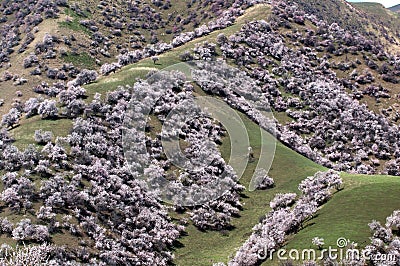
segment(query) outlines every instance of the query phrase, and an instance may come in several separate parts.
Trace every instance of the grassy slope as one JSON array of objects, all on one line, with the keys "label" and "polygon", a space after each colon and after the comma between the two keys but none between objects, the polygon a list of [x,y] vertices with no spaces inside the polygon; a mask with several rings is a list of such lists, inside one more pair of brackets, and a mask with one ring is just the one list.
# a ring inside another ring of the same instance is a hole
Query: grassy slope
[{"label": "grassy slope", "polygon": [[[45,71],[39,76],[33,76],[29,74],[35,67],[23,68],[23,61],[30,53],[34,53],[35,47],[37,43],[42,41],[46,33],[57,36],[70,36],[72,33],[77,39],[75,46],[81,47],[74,53],[70,52],[65,56],[59,56],[55,59],[48,59],[44,61],[50,68],[55,68],[60,69],[64,63],[72,63],[76,66],[92,69],[96,67],[94,59],[90,57],[87,53],[83,51],[82,45],[89,43],[88,34],[72,27],[66,27],[65,20],[67,16],[71,16],[71,10],[61,8],[59,17],[55,19],[46,19],[37,26],[39,30],[38,32],[34,34],[35,38],[25,51],[21,53],[12,53],[10,61],[12,63],[10,69],[0,68],[0,76],[6,71],[14,74],[18,74],[19,76],[27,79],[27,83],[15,87],[12,80],[0,82],[0,98],[4,99],[5,101],[4,105],[0,107],[0,116],[8,112],[12,105],[15,96],[15,92],[19,90],[23,93],[23,96],[19,98],[22,103],[32,97],[37,97],[37,94],[33,92],[32,88],[36,86],[42,82],[46,82],[50,85],[57,81],[46,77]],[[71,47],[61,44],[56,49],[57,53],[62,48],[67,51],[69,51]],[[22,33],[21,39],[25,39],[25,33]],[[21,46],[19,45],[14,48],[16,51]],[[75,20],[79,19],[75,14]],[[82,27],[78,22],[75,23]]]},{"label": "grassy slope", "polygon": [[159,56],[159,60],[155,65],[150,58],[142,60],[136,63],[124,67],[119,71],[112,75],[98,78],[98,81],[87,86],[89,95],[92,95],[97,92],[102,93],[109,91],[114,90],[119,86],[128,84],[133,85],[137,77],[142,78],[147,74],[149,70],[156,68],[157,69],[162,69],[166,67],[180,62],[179,57],[184,51],[194,48],[196,44],[206,41],[211,42],[215,42],[216,37],[221,33],[223,33],[228,36],[238,31],[245,22],[251,19],[267,19],[270,13],[270,9],[269,5],[257,5],[246,10],[245,14],[237,19],[237,22],[233,25],[224,29],[215,31],[205,36],[196,39],[189,42],[184,45],[175,48]]},{"label": "grassy slope", "polygon": [[[375,23],[374,27],[365,25],[367,29],[374,31],[372,28],[382,27],[387,32],[388,36],[393,37],[398,43],[399,41],[398,35],[397,37],[395,32],[399,32],[400,28],[400,21],[398,15],[390,10],[386,8],[380,3],[361,2],[359,3],[351,3],[355,8],[363,12],[362,16]],[[399,51],[398,45],[393,45],[383,39],[381,34],[379,34],[381,37],[381,41],[386,45],[388,50],[395,53]]]},{"label": "grassy slope", "polygon": [[[100,93],[104,96],[107,92],[116,90],[118,86],[133,85],[137,78],[144,78],[149,71],[153,69],[162,69],[166,67],[179,62],[179,55],[185,51],[194,47],[196,43],[201,43],[205,41],[214,41],[220,32],[228,36],[239,30],[242,25],[250,18],[257,19],[266,19],[270,12],[270,7],[267,5],[258,5],[247,10],[245,14],[237,19],[237,23],[225,29],[216,31],[206,36],[194,40],[180,47],[175,48],[168,52],[159,56],[160,60],[156,64],[149,58],[127,66],[113,75],[101,77],[94,83],[85,86],[89,96],[87,101],[91,101],[95,93]],[[67,119],[53,120],[42,120],[38,117],[27,119],[21,117],[20,125],[11,131],[11,135],[16,139],[15,145],[19,148],[25,147],[29,144],[34,143],[33,137],[35,129],[52,130],[55,136],[63,136],[67,134],[72,127],[72,121]]]},{"label": "grassy slope", "polygon": [[[289,237],[286,248],[288,249],[295,248],[299,249],[312,248],[311,239],[316,236],[324,238],[326,244],[335,247],[336,241],[339,237],[344,237],[356,242],[362,247],[369,243],[370,232],[367,224],[374,219],[384,222],[386,217],[394,210],[400,208],[400,200],[397,196],[400,192],[400,177],[384,176],[374,176],[358,175],[342,173],[345,187],[342,191],[336,193],[330,201],[320,209],[315,217],[307,222],[299,233]],[[224,233],[210,231],[204,232],[197,230],[193,225],[189,225],[186,230],[188,235],[181,238],[180,243],[184,246],[175,250],[175,265],[211,265],[216,262],[227,262],[229,256],[233,255],[236,249],[241,246],[250,234],[253,226],[258,223],[260,217],[269,211],[269,202],[277,192],[298,192],[297,187],[300,181],[306,177],[325,169],[284,146],[278,142],[272,167],[269,173],[276,183],[276,187],[266,191],[245,192],[242,200],[244,207],[240,217],[233,220],[234,229]],[[255,159],[259,156],[260,137],[257,125],[244,116],[240,114],[248,130],[250,141],[255,153]],[[255,162],[249,164],[240,182],[247,187],[256,164]],[[227,152],[225,141],[221,148],[223,155]],[[274,260],[271,264],[278,265],[279,261]],[[270,265],[271,261],[267,261],[262,265]]]},{"label": "grassy slope", "polygon": [[366,11],[372,12],[376,14],[384,15],[386,14],[387,16],[387,10],[382,4],[375,2],[352,2],[351,5],[353,5],[362,9]]},{"label": "grassy slope", "polygon": [[46,120],[42,120],[39,116],[35,116],[28,119],[21,119],[21,125],[15,128],[10,131],[11,134],[15,139],[14,145],[20,149],[24,149],[30,144],[35,144],[34,138],[34,134],[35,130],[41,129],[44,131],[51,131],[54,136],[66,136],[69,132],[72,127],[72,120],[68,119]]},{"label": "grassy slope", "polygon": [[358,3],[350,3],[354,6],[359,10],[365,12],[367,16],[368,14],[370,20],[375,22],[379,25],[383,26],[389,29],[389,34],[391,30],[395,32],[395,31],[400,29],[400,23],[399,18],[396,13],[386,8],[381,4],[380,3],[366,2],[362,2]]},{"label": "grassy slope", "polygon": [[[297,192],[297,187],[300,181],[306,177],[324,168],[314,163],[286,147],[278,142],[274,159],[269,175],[274,178],[276,185],[273,189],[262,191],[258,191],[250,192],[246,190],[242,198],[242,202],[244,206],[239,218],[235,218],[232,223],[235,229],[223,233],[210,231],[206,232],[199,231],[192,225],[188,226],[187,231],[188,235],[179,240],[183,246],[175,251],[175,263],[178,265],[210,265],[214,262],[227,261],[229,255],[233,255],[236,248],[239,248],[252,232],[251,230],[254,225],[258,223],[260,217],[265,214],[270,210],[269,203],[276,193],[283,192]],[[240,114],[243,121],[246,126],[254,153],[256,160],[259,156],[261,141],[259,127],[244,115]],[[249,164],[240,182],[247,188],[253,173],[257,164],[257,160]],[[224,158],[229,151],[229,145],[224,141],[221,151]],[[271,141],[273,136],[269,136],[265,141]]]},{"label": "grassy slope", "polygon": [[400,192],[400,177],[386,176],[371,176],[361,175],[341,174],[345,184],[345,189],[335,194],[332,200],[323,206],[316,216],[305,224],[305,228],[296,235],[292,236],[285,249],[289,250],[294,248],[299,249],[315,248],[311,243],[312,237],[322,237],[325,241],[324,249],[330,246],[336,248],[336,242],[338,238],[342,237],[358,243],[358,247],[364,247],[370,243],[369,238],[372,235],[367,224],[373,220],[377,220],[384,224],[386,217],[390,215],[393,210],[400,209],[400,199],[398,196]]}]

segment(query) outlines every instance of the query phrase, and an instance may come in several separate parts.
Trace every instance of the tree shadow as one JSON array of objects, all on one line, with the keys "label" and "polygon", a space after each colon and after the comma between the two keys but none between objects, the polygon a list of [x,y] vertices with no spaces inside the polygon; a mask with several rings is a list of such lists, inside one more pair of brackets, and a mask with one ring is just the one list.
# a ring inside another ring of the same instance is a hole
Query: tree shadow
[{"label": "tree shadow", "polygon": [[308,223],[299,227],[300,228],[296,231],[298,232],[307,228],[315,225],[317,223],[314,222],[310,222],[312,223]]},{"label": "tree shadow", "polygon": [[239,194],[241,198],[251,198],[249,196],[244,193],[246,192],[240,192]]},{"label": "tree shadow", "polygon": [[231,225],[227,225],[226,227],[217,229],[207,228],[200,228],[196,227],[197,230],[203,233],[212,232],[216,232],[223,233],[235,230],[236,228],[235,226]]},{"label": "tree shadow", "polygon": [[19,125],[21,124],[15,124],[8,128],[10,131],[15,129],[21,126]]},{"label": "tree shadow", "polygon": [[183,243],[178,240],[174,240],[172,243],[172,245],[171,250],[176,251],[177,249],[184,248],[185,246]]}]

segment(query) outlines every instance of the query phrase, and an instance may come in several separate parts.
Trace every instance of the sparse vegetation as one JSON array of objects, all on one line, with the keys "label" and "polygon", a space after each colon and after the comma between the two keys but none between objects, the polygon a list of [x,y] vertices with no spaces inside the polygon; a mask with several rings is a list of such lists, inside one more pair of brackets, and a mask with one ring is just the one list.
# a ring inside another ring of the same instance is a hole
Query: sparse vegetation
[{"label": "sparse vegetation", "polygon": [[91,69],[96,69],[96,64],[95,59],[86,53],[84,52],[80,53],[76,53],[78,54],[72,53],[68,53],[65,55],[61,57],[64,61],[68,63],[72,63],[74,66],[84,69],[82,68]]},{"label": "sparse vegetation", "polygon": [[88,12],[83,12],[84,16],[78,14],[71,9],[70,8],[66,8],[65,7],[64,12],[67,17],[66,17],[65,21],[63,21],[59,22],[60,27],[64,27],[69,29],[73,31],[80,31],[86,34],[91,35],[92,33],[87,27],[83,26],[80,22],[80,20],[88,16]]}]

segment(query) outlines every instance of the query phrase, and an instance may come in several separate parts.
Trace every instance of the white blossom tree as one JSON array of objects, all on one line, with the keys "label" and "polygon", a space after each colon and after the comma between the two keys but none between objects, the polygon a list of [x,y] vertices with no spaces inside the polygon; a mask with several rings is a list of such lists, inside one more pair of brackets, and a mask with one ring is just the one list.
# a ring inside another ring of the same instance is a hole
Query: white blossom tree
[{"label": "white blossom tree", "polygon": [[48,100],[46,99],[39,105],[38,110],[38,114],[43,118],[56,118],[58,115],[58,109],[56,105],[56,101],[52,100]]}]

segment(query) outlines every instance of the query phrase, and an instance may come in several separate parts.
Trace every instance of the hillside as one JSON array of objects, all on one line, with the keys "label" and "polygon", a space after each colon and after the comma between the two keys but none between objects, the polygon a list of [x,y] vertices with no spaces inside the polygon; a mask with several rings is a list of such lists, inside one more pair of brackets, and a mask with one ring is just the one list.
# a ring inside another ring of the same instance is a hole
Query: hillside
[{"label": "hillside", "polygon": [[[188,227],[188,236],[183,237],[180,241],[183,247],[176,250],[176,265],[208,265],[213,262],[226,261],[227,254],[233,255],[232,251],[240,246],[240,241],[244,241],[247,237],[250,229],[260,215],[268,211],[268,207],[264,205],[265,199],[259,199],[259,195],[253,195],[251,193],[245,199],[247,207],[242,211],[237,223],[233,222],[235,229],[228,233],[206,232],[199,231],[192,226]],[[367,224],[370,220],[375,219],[384,220],[396,207],[399,203],[391,199],[396,193],[388,193],[388,198],[380,200],[378,196],[370,200],[371,209],[365,209],[365,215],[355,216],[350,224],[347,219],[344,223],[346,226],[363,227],[364,229],[358,233],[352,234],[342,231],[342,225],[333,222],[329,223],[332,218],[329,211],[325,219],[329,224],[321,223],[320,231],[314,232],[302,231],[298,236],[304,240],[298,244],[297,240],[290,240],[288,246],[307,247],[311,246],[311,239],[316,235],[323,237],[329,241],[333,241],[341,236],[342,232],[347,234],[351,239],[359,243],[363,246],[367,244],[370,236]],[[273,166],[270,172],[272,176],[276,176],[279,182],[280,178],[284,178],[289,174],[296,173],[297,183],[303,178],[322,168],[316,168],[312,171],[294,170],[297,165],[303,169],[307,165],[313,166],[311,162],[303,161],[302,156],[293,154],[293,161],[289,155],[284,153],[281,145],[278,145]],[[132,80],[135,76],[135,72],[139,73],[146,67],[150,67],[154,64],[149,60],[140,62],[128,67],[117,73],[117,80]],[[347,195],[342,195],[345,191],[351,195],[354,188],[361,186],[352,182],[360,177],[353,175],[345,175],[345,190],[335,195],[329,204],[338,204],[340,206]],[[161,68],[178,61],[177,55],[187,48],[194,47],[193,42],[180,48],[161,56],[159,63],[156,67]],[[372,186],[375,178],[382,179],[378,177],[371,176],[365,183],[365,189],[356,194],[355,197],[365,194],[369,183],[371,184],[372,190],[380,196],[386,184],[389,188],[394,185],[386,183],[393,179],[389,177],[383,181],[383,188]],[[269,193],[288,192],[292,191],[296,193],[296,182],[291,186],[285,184],[282,191],[280,185],[273,189],[268,191],[263,197],[268,197]],[[100,88],[102,83],[109,83],[108,78],[104,78],[97,84],[88,85],[88,88]],[[353,208],[358,209],[359,205],[355,204],[351,204],[350,211],[346,209],[345,213],[352,213]],[[280,172],[284,167],[286,163],[290,165],[291,171]],[[330,228],[332,231],[328,238],[323,228]],[[377,215],[373,210],[377,208],[381,209],[383,214]],[[218,34],[213,34],[207,37],[208,41],[212,40]],[[337,216],[344,215],[340,207],[339,209]],[[224,245],[219,244],[217,249],[213,243],[221,243],[222,241]],[[255,207],[262,203],[264,208]],[[385,204],[390,201],[393,205]],[[225,32],[232,31],[228,28]],[[275,174],[276,168],[279,173]],[[309,223],[315,222],[311,219]],[[201,39],[195,42],[200,43]],[[296,235],[293,239],[298,239]],[[250,200],[251,205],[247,204]],[[375,204],[379,204],[378,208]],[[249,222],[251,218],[253,222]]]},{"label": "hillside", "polygon": [[387,9],[382,5],[378,3],[352,3],[355,7],[362,11],[363,11],[363,16],[368,18],[369,21],[373,21],[377,25],[381,25],[381,31],[383,32],[383,36],[387,36],[391,33],[395,35],[391,36],[397,40],[400,32],[400,25],[398,16],[394,13],[391,8]]},{"label": "hillside", "polygon": [[393,12],[399,12],[400,10],[400,3],[399,5],[395,5],[395,6],[389,8],[389,10],[391,10]]},{"label": "hillside", "polygon": [[[368,3],[350,4],[342,0],[316,1],[75,1],[1,2],[1,52],[0,113],[3,117],[0,135],[0,172],[2,176],[0,202],[0,240],[11,250],[25,242],[34,253],[36,265],[47,258],[57,265],[81,264],[96,265],[210,265],[218,262],[230,265],[280,265],[286,261],[258,259],[257,252],[266,245],[269,253],[279,248],[320,249],[311,240],[316,237],[324,238],[323,247],[335,246],[337,238],[344,237],[358,243],[360,249],[378,249],[379,240],[386,244],[378,250],[385,254],[398,254],[396,240],[400,227],[398,192],[400,171],[400,105],[400,61],[398,56],[400,19],[381,5]],[[232,151],[244,143],[232,142],[232,136],[225,124],[202,112],[171,132],[161,132],[162,126],[180,122],[173,112],[177,107],[191,114],[191,99],[205,96],[222,101],[233,110],[232,119],[240,120],[247,134],[250,147],[244,156],[246,163],[243,176],[230,166],[232,156],[243,157]],[[181,191],[213,182],[219,178],[232,185],[222,196],[200,204],[182,204]],[[180,152],[196,164],[210,162],[199,170],[177,166],[161,139],[177,137]],[[140,181],[143,173],[152,180],[163,178],[173,184],[169,200],[163,203],[162,186],[154,189]],[[192,60],[202,60],[190,74],[190,78],[179,72],[158,72]],[[131,127],[133,121],[146,122],[142,133]],[[270,169],[262,169],[259,165],[268,165],[265,158],[274,158]],[[257,175],[256,191],[249,190]],[[150,115],[143,118],[141,112],[149,108]],[[370,258],[369,265],[379,265],[379,261]],[[383,224],[369,226],[373,219]],[[263,111],[274,115],[272,122]],[[266,146],[275,148],[264,154]]]},{"label": "hillside", "polygon": [[[178,1],[169,1],[165,4],[161,1],[140,2],[136,3],[123,1],[59,1],[49,5],[46,1],[40,1],[31,7],[23,1],[13,5],[11,1],[2,1],[1,11],[5,14],[0,22],[3,26],[2,31],[2,86],[16,88],[2,92],[5,107],[0,107],[0,114],[4,114],[10,107],[17,90],[22,92],[21,100],[27,101],[32,95],[32,88],[45,82],[47,87],[74,79],[82,69],[99,69],[102,64],[113,62],[117,55],[126,53],[129,49],[142,49],[147,45],[154,45],[161,42],[170,42],[176,35],[203,25],[222,16],[231,9],[232,2],[223,2],[219,3],[211,1],[202,3],[196,1],[182,4]],[[238,15],[233,11],[228,21]],[[32,15],[36,16],[37,20],[32,20]],[[13,18],[18,13],[18,19]]]}]

